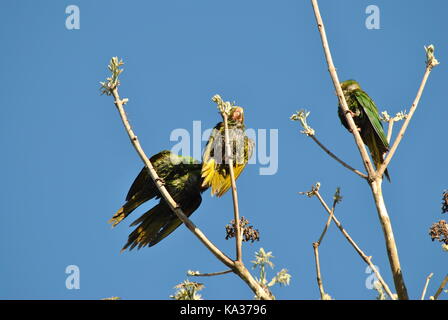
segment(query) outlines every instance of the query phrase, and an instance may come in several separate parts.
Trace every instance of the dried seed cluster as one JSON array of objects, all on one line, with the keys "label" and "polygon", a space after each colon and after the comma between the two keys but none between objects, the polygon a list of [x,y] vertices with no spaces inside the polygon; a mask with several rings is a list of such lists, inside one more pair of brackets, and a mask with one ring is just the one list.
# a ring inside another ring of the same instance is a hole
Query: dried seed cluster
[{"label": "dried seed cluster", "polygon": [[438,222],[433,224],[430,229],[429,234],[432,240],[432,241],[437,240],[444,243],[444,244],[448,245],[448,224],[445,220],[441,220]]},{"label": "dried seed cluster", "polygon": [[442,203],[442,213],[447,213],[448,211],[448,190],[445,190],[443,194]]},{"label": "dried seed cluster", "polygon": [[[243,237],[242,241],[250,241],[253,243],[254,241],[258,241],[260,240],[259,235],[259,231],[249,224],[249,221],[243,217],[241,217],[240,220],[240,226],[242,230],[242,233]],[[233,219],[229,224],[225,226],[226,230],[226,235],[225,239],[227,240],[236,236],[235,228],[235,222]]]}]

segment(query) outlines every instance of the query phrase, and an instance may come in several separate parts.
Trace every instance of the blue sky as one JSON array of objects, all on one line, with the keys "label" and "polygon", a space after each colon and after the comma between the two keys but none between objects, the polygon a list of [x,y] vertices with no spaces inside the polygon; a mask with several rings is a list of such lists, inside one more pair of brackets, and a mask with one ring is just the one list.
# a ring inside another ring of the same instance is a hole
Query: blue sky
[{"label": "blue sky", "polygon": [[[178,1],[9,1],[0,4],[2,114],[0,121],[1,166],[0,289],[1,299],[97,299],[114,296],[130,299],[167,299],[188,269],[212,272],[225,269],[184,226],[155,247],[119,254],[131,230],[128,226],[141,211],[113,230],[106,222],[122,204],[129,187],[142,165],[124,131],[110,97],[99,96],[99,84],[108,74],[106,67],[111,56],[119,56],[126,62],[119,93],[130,100],[126,111],[148,155],[174,146],[169,134],[178,127],[192,131],[193,120],[201,120],[203,129],[212,127],[220,119],[210,98],[216,93],[244,107],[247,127],[258,129],[278,129],[278,172],[274,175],[259,175],[259,164],[249,165],[238,181],[241,214],[260,230],[261,242],[244,245],[244,258],[248,266],[259,247],[273,252],[276,271],[286,267],[292,275],[291,286],[273,289],[278,299],[318,299],[312,242],[317,240],[327,217],[317,200],[297,195],[319,180],[322,194],[330,202],[336,187],[341,187],[344,198],[335,213],[349,233],[380,269],[385,281],[393,288],[381,229],[367,184],[324,154],[311,140],[300,134],[298,124],[290,121],[289,116],[301,107],[312,111],[309,121],[321,141],[354,167],[363,168],[353,140],[337,119],[337,102],[327,69],[310,1]],[[433,294],[447,272],[447,254],[427,236],[430,224],[443,218],[440,208],[442,190],[448,188],[446,172],[446,121],[448,114],[445,101],[448,52],[446,44],[446,1],[321,1],[320,6],[340,79],[356,78],[381,109],[393,114],[411,106],[424,71],[424,45],[434,43],[440,65],[432,72],[418,109],[389,169],[393,183],[384,183],[385,200],[391,216],[409,296],[419,299],[427,274],[435,272],[427,293]],[[377,293],[366,288],[366,266],[332,224],[320,250],[322,274],[326,291],[336,299],[374,299]],[[225,240],[225,226],[232,218],[231,193],[218,200],[205,192],[202,205],[191,218],[228,255],[234,256],[234,242]],[[200,279],[206,286],[202,294],[205,299],[252,299],[253,293],[234,274],[219,277]],[[67,30],[65,8],[72,3],[80,8],[80,30]],[[380,30],[367,30],[365,8],[373,3],[380,8]],[[81,274],[79,291],[65,288],[67,265],[78,265]]]}]

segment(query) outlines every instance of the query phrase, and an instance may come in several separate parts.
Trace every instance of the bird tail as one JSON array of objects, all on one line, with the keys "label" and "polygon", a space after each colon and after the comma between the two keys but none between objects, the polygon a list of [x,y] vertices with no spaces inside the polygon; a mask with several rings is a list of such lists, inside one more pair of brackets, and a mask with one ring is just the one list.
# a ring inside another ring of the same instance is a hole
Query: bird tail
[{"label": "bird tail", "polygon": [[114,227],[119,223],[131,213],[139,206],[147,200],[142,197],[138,194],[136,194],[131,197],[114,215],[114,216],[107,222],[112,224],[112,227]]},{"label": "bird tail", "polygon": [[[374,136],[372,134],[371,143],[368,145],[371,152],[371,155],[376,168],[378,169],[383,163],[384,161],[384,154],[386,153],[381,152],[376,140]],[[384,174],[389,182],[391,182],[389,173],[387,169],[386,169],[384,173]]]},{"label": "bird tail", "polygon": [[164,201],[161,202],[145,213],[131,224],[132,227],[138,224],[137,228],[129,235],[128,240],[122,250],[123,251],[127,249],[131,250],[137,246],[139,250],[142,247],[147,246],[151,247],[159,242],[174,231],[174,230],[180,226],[182,222],[175,215]]},{"label": "bird tail", "polygon": [[389,182],[391,182],[391,181],[387,168],[384,173],[384,174]]}]

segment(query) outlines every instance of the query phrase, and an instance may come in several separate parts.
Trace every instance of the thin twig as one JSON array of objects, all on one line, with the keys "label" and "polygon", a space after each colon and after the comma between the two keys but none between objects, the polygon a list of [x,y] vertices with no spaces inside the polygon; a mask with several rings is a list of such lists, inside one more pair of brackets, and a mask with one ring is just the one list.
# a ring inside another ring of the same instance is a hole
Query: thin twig
[{"label": "thin twig", "polygon": [[384,161],[378,169],[377,172],[377,177],[382,177],[385,171],[396,151],[398,147],[415,112],[418,106],[421,97],[425,87],[427,81],[433,67],[433,64],[427,64],[424,75],[419,88],[416,96],[407,116],[393,144]]},{"label": "thin twig", "polygon": [[433,297],[434,300],[437,300],[441,293],[442,293],[445,286],[448,282],[448,275],[446,275],[440,286]]},{"label": "thin twig", "polygon": [[368,179],[367,175],[363,173],[349,165],[338,157],[321,143],[316,136],[315,130],[308,125],[307,120],[310,113],[311,112],[301,109],[291,116],[290,119],[294,121],[299,121],[303,128],[300,132],[311,138],[319,147],[325,151],[328,155],[341,164],[346,168],[357,174],[364,179]]},{"label": "thin twig", "polygon": [[[317,242],[319,246],[320,246],[327,231],[333,218],[336,205],[338,202],[338,200],[335,195],[335,201],[334,199],[333,205],[331,209],[331,213],[329,216],[325,225],[322,233]],[[338,189],[339,191],[339,188]]]},{"label": "thin twig", "polygon": [[234,172],[233,161],[233,153],[231,149],[228,125],[228,111],[230,111],[229,104],[228,102],[223,102],[219,95],[215,95],[212,99],[214,102],[218,104],[221,114],[223,118],[225,133],[225,145],[226,163],[228,164],[230,176],[233,202],[234,215],[236,254],[236,261],[242,263],[242,232],[240,224],[238,195],[237,190]]},{"label": "thin twig", "polygon": [[349,165],[338,157],[321,143],[315,136],[316,135],[309,135],[310,138],[327,153],[327,154],[338,162],[346,168],[350,170],[358,175],[364,179],[368,179],[368,176],[362,172],[356,169]]},{"label": "thin twig", "polygon": [[316,272],[317,281],[321,298],[321,300],[324,300],[325,294],[325,293],[322,280],[320,268],[319,253],[318,249],[319,245],[319,243],[314,241],[313,246],[315,258]]},{"label": "thin twig", "polygon": [[396,299],[389,288],[389,287],[384,280],[381,275],[372,262],[372,257],[367,256],[350,236],[336,217],[332,211],[328,206],[325,201],[320,194],[318,190],[314,190],[313,193],[318,199],[322,205],[329,215],[332,215],[332,219],[338,228],[342,233],[358,254],[370,267],[383,287],[384,289],[391,299],[395,300]]},{"label": "thin twig", "polygon": [[388,127],[387,140],[389,144],[390,142],[393,130],[393,128],[395,121],[392,117],[388,122]]},{"label": "thin twig", "polygon": [[334,213],[336,205],[339,201],[335,198],[332,209],[331,208],[331,213],[328,218],[323,230],[318,240],[318,241],[313,243],[313,247],[314,251],[316,268],[317,281],[320,293],[321,299],[323,301],[326,295],[325,294],[320,268],[320,264],[319,251],[318,249],[321,244],[326,233],[332,220]]},{"label": "thin twig", "polygon": [[232,193],[233,205],[234,213],[235,229],[236,237],[235,235],[236,243],[236,260],[242,263],[242,238],[240,222],[239,213],[239,208],[238,195],[237,191],[235,178],[233,164],[233,154],[230,147],[230,141],[228,129],[228,123],[227,114],[223,114],[224,123],[225,127],[225,139],[227,158],[227,162],[229,166],[230,177],[231,181]]},{"label": "thin twig", "polygon": [[195,272],[189,273],[190,276],[201,277],[207,277],[223,275],[226,274],[234,272],[232,271],[234,270],[230,269],[228,270],[227,270],[219,272],[207,273],[203,273]]},{"label": "thin twig", "polygon": [[332,210],[330,215],[329,216],[322,232],[321,235],[318,240],[317,243],[319,245],[321,244],[326,233],[328,229],[333,218],[334,212],[334,210]]},{"label": "thin twig", "polygon": [[425,283],[421,297],[421,300],[424,300],[426,294],[427,288],[429,284],[431,277],[432,279],[433,273],[430,273],[427,277]]}]

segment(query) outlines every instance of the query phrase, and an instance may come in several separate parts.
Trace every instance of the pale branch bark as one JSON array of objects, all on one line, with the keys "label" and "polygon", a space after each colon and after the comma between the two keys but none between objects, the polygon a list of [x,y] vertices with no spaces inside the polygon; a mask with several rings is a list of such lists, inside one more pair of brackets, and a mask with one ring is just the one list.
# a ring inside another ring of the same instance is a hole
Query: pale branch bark
[{"label": "pale branch bark", "polygon": [[394,126],[395,121],[393,118],[388,121],[388,125],[387,140],[390,145],[390,143],[391,139],[393,130],[393,126]]},{"label": "pale branch bark", "polygon": [[231,269],[227,270],[218,272],[206,273],[193,272],[188,274],[188,275],[196,277],[209,277],[222,275],[230,273],[231,273],[234,271]]},{"label": "pale branch bark", "polygon": [[235,227],[235,234],[236,256],[236,260],[242,263],[242,236],[240,222],[239,207],[238,196],[235,178],[234,172],[233,161],[233,152],[231,151],[229,134],[228,127],[228,116],[226,113],[222,113],[225,129],[225,143],[227,158],[227,163],[229,167],[229,170],[231,182],[232,195],[233,203]]},{"label": "pale branch bark", "polygon": [[380,116],[380,120],[388,124],[387,135],[387,141],[390,147],[390,143],[392,136],[394,125],[394,123],[402,120],[406,119],[408,115],[407,116],[406,111],[403,111],[399,112],[393,117],[390,116],[387,111],[383,111]]},{"label": "pale branch bark", "polygon": [[328,67],[328,68],[339,102],[344,113],[351,132],[353,135],[365,167],[370,180],[375,177],[375,171],[359,132],[351,114],[344,96],[332,57],[325,30],[325,27],[319,9],[317,0],[311,0],[317,24]]},{"label": "pale branch bark", "polygon": [[318,250],[319,244],[318,242],[314,242],[313,245],[315,260],[316,270],[316,274],[317,282],[320,294],[321,300],[324,300],[325,296],[325,293],[322,280],[320,268],[319,252]]},{"label": "pale branch bark", "polygon": [[321,143],[315,136],[316,135],[309,135],[310,138],[320,147],[331,157],[342,165],[346,168],[350,170],[355,173],[361,177],[365,179],[368,179],[368,176],[362,172],[356,169],[349,165],[338,157]]},{"label": "pale branch bark", "polygon": [[[335,209],[337,204],[340,199],[339,200],[336,198],[339,193],[337,190],[337,195],[335,194],[335,198],[333,202],[333,205],[331,209],[331,213],[328,218],[323,230],[317,242],[318,246],[320,246],[327,231],[333,218]],[[339,188],[338,189],[339,191]],[[318,190],[317,191],[318,193]]]},{"label": "pale branch bark", "polygon": [[339,221],[334,214],[333,210],[329,208],[329,207],[325,201],[322,197],[317,189],[315,189],[308,194],[310,196],[315,195],[318,199],[323,207],[332,218],[333,221],[338,228],[347,240],[352,246],[358,254],[363,260],[371,269],[374,273],[384,289],[391,299],[395,300],[396,299],[386,282],[384,280],[379,272],[372,262],[372,257],[366,255],[343,227]]},{"label": "pale branch bark", "polygon": [[448,275],[446,275],[444,279],[438,289],[433,297],[434,300],[437,300],[440,295],[443,291],[444,288],[448,282]]},{"label": "pale branch bark", "polygon": [[409,300],[408,295],[403,276],[399,258],[398,251],[393,231],[392,226],[384,200],[381,184],[383,180],[380,179],[368,184],[370,185],[381,226],[383,231],[389,262],[391,269],[395,287],[400,300]]},{"label": "pale branch bark", "polygon": [[334,212],[334,208],[333,210],[332,208],[331,213],[328,218],[323,230],[321,234],[321,235],[316,243],[320,246],[327,231],[333,218]]},{"label": "pale branch bark", "polygon": [[133,131],[124,109],[124,105],[129,100],[120,98],[118,91],[118,84],[119,86],[118,75],[122,72],[118,68],[121,64],[116,64],[115,74],[111,64],[109,67],[113,74],[112,78],[108,78],[109,83],[102,83],[102,91],[114,97],[114,103],[120,115],[123,124],[133,146],[146,167],[150,176],[160,193],[163,199],[166,201],[170,208],[176,215],[186,226],[205,246],[215,257],[228,267],[245,282],[258,297],[263,300],[272,300],[271,296],[264,290],[240,261],[231,259],[212,243],[202,232],[184,213],[180,207],[171,196],[158,175],[149,159],[142,148],[138,139]]},{"label": "pale branch bark", "polygon": [[421,300],[424,300],[426,294],[427,288],[429,284],[431,277],[432,279],[433,273],[430,273],[427,277],[425,283],[422,293],[421,298]]},{"label": "pale branch bark", "polygon": [[380,221],[385,239],[387,252],[397,294],[400,299],[408,300],[408,296],[398,255],[398,252],[394,238],[391,222],[385,206],[381,188],[382,178],[385,168],[379,175],[374,169],[362,139],[350,113],[340,84],[336,70],[334,66],[329,46],[322,18],[319,9],[317,0],[311,0],[318,28],[320,34],[325,55],[329,70],[342,110],[343,110],[352,135],[353,135],[368,175],[368,181],[371,188]]},{"label": "pale branch bark", "polygon": [[422,80],[416,96],[411,107],[407,116],[397,136],[395,139],[393,144],[384,161],[381,165],[377,170],[376,176],[381,178],[385,171],[396,151],[399,145],[414,114],[418,106],[419,102],[424,90],[426,83],[431,72],[433,67],[439,63],[437,61],[437,64],[427,63],[426,69]]},{"label": "pale branch bark", "polygon": [[315,257],[316,272],[317,282],[321,298],[321,300],[324,300],[326,295],[324,290],[320,267],[319,248],[325,236],[333,217],[336,204],[337,204],[337,199],[334,200],[333,206],[331,210],[331,214],[329,216],[322,232],[318,240],[319,241],[312,243]]},{"label": "pale branch bark", "polygon": [[238,195],[237,190],[233,164],[233,153],[231,148],[230,141],[228,125],[228,116],[230,112],[231,108],[230,102],[224,102],[219,95],[215,95],[212,99],[217,105],[223,119],[225,132],[225,158],[226,162],[229,167],[229,172],[231,183],[232,195],[234,214],[235,237],[236,255],[236,260],[243,264],[242,257],[242,232],[240,224]]}]

